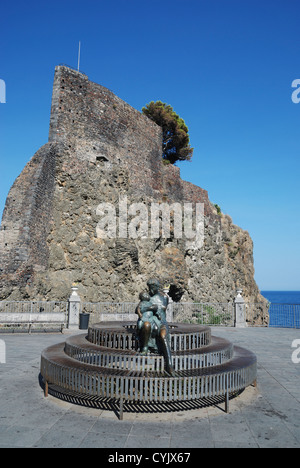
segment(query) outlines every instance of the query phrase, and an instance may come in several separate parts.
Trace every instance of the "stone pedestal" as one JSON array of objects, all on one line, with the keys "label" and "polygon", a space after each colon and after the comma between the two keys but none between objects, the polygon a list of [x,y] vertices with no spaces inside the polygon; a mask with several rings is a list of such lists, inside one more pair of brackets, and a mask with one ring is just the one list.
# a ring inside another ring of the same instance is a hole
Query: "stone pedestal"
[{"label": "stone pedestal", "polygon": [[69,311],[68,324],[68,328],[74,330],[78,330],[79,328],[79,316],[81,305],[81,300],[77,292],[78,288],[74,286],[72,288],[72,293],[69,299]]},{"label": "stone pedestal", "polygon": [[168,306],[166,312],[166,316],[167,322],[173,322],[173,301],[171,297],[169,295],[169,287],[168,289],[167,287],[163,289],[164,294],[167,296],[169,301]]},{"label": "stone pedestal", "polygon": [[240,328],[242,328],[247,327],[246,318],[245,302],[243,297],[242,296],[242,289],[238,289],[237,291],[237,295],[234,302],[235,310],[235,327]]}]

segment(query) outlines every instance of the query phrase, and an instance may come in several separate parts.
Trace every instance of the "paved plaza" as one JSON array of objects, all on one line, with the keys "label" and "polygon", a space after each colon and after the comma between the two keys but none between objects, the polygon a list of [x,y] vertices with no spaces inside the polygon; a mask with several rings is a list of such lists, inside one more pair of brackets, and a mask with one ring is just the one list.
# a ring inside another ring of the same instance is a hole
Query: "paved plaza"
[{"label": "paved plaza", "polygon": [[172,449],[233,447],[274,448],[300,448],[300,362],[300,329],[249,328],[243,329],[212,327],[212,334],[227,339],[256,353],[258,361],[258,380],[256,388],[251,386],[230,402],[229,414],[225,413],[223,401],[214,405],[182,411],[178,408],[167,413],[125,412],[123,421],[119,420],[115,412],[108,409],[88,408],[55,398],[51,395],[45,398],[39,380],[39,368],[41,352],[45,347],[66,340],[66,334],[57,333],[9,334],[0,334],[0,448],[10,447],[63,448],[86,448],[90,447],[109,448],[157,448]]}]

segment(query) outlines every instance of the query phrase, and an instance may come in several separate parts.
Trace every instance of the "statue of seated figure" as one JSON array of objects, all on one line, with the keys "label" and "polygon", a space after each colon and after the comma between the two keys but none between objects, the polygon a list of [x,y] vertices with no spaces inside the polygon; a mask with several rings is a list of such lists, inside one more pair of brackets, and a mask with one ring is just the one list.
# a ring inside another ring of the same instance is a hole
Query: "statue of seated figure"
[{"label": "statue of seated figure", "polygon": [[[141,349],[141,354],[147,355],[149,347],[153,352],[157,352],[156,341],[154,337],[155,333],[159,330],[160,326],[160,316],[155,315],[158,309],[158,305],[150,303],[150,295],[146,292],[141,292],[139,298],[140,298],[140,302],[137,308],[137,313],[139,317],[137,324],[137,328],[141,333],[139,333]],[[144,328],[151,328],[150,333],[148,340],[144,338],[146,338],[147,333],[142,333]]]},{"label": "statue of seated figure", "polygon": [[169,330],[166,318],[166,311],[168,304],[168,297],[160,292],[158,279],[150,279],[147,284],[149,289],[149,294],[145,293],[140,293],[140,302],[136,310],[138,317],[137,328],[139,337],[141,354],[147,355],[149,349],[156,354],[161,354],[165,357],[166,370],[170,375],[174,375],[174,370],[172,366],[172,360],[170,346]]}]

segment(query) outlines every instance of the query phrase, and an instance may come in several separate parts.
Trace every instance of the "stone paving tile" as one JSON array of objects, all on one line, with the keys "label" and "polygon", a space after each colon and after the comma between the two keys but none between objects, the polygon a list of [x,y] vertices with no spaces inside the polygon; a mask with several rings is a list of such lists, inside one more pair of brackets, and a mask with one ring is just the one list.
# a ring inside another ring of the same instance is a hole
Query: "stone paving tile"
[{"label": "stone paving tile", "polygon": [[205,448],[215,448],[214,440],[205,438],[197,437],[193,435],[191,435],[188,439],[183,437],[172,436],[171,439],[170,444],[170,448],[181,449]]},{"label": "stone paving tile", "polygon": [[149,422],[145,425],[145,421],[138,421],[133,423],[130,433],[131,436],[146,437],[150,435],[154,437],[169,437],[173,429],[173,425],[169,422],[170,423],[161,422],[158,424],[155,422]]},{"label": "stone paving tile", "polygon": [[42,436],[40,435],[39,439],[31,446],[34,448],[77,448],[82,442],[86,434],[86,430],[78,431],[74,431],[74,427],[71,427],[67,430],[60,430],[56,427],[52,427],[49,431],[45,432]]},{"label": "stone paving tile", "polygon": [[185,448],[205,448],[205,447],[209,448],[214,446],[210,424],[207,418],[201,418],[193,420],[187,421],[186,424],[174,422],[172,429],[171,443],[171,447],[178,448],[182,447]]},{"label": "stone paving tile", "polygon": [[124,420],[122,421],[116,421],[116,419],[98,419],[93,425],[89,432],[95,432],[99,434],[104,434],[111,435],[118,434],[124,436],[128,436],[133,426],[133,422]]},{"label": "stone paving tile", "polygon": [[153,448],[157,449],[162,448],[169,448],[170,444],[170,436],[157,436],[151,435],[151,431],[150,434],[141,436],[135,435],[129,435],[126,442],[124,446],[124,448]]},{"label": "stone paving tile", "polygon": [[251,440],[242,442],[243,443],[233,440],[229,441],[227,440],[225,441],[215,441],[213,445],[214,448],[259,448],[259,446],[255,441]]},{"label": "stone paving tile", "polygon": [[88,416],[83,414],[77,414],[72,412],[68,412],[62,416],[54,422],[51,426],[51,430],[56,431],[70,431],[71,428],[73,434],[80,434],[83,432],[85,433],[91,431],[94,425],[98,419],[92,416]]},{"label": "stone paving tile", "polygon": [[41,431],[39,427],[35,428],[17,425],[15,425],[8,428],[4,431],[0,433],[0,445],[3,447],[7,446],[12,447],[22,447],[27,448],[31,447],[40,439],[41,435]]},{"label": "stone paving tile", "polygon": [[80,448],[124,448],[127,440],[127,435],[118,435],[120,434],[115,435],[111,434],[107,435],[99,433],[92,432],[87,434],[85,438],[83,439],[79,445]]}]

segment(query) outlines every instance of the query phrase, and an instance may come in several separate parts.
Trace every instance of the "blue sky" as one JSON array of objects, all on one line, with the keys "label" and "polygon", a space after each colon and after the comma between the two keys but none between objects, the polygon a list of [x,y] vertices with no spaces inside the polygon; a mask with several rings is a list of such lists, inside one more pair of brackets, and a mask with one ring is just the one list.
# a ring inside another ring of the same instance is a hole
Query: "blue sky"
[{"label": "blue sky", "polygon": [[168,103],[186,121],[194,153],[192,162],[180,163],[181,177],[207,190],[211,201],[220,205],[223,212],[231,216],[234,223],[249,231],[254,243],[255,277],[261,290],[300,290],[299,207],[300,105],[292,102],[292,81],[300,78],[300,0],[171,0],[126,0],[16,1],[1,4],[1,23],[0,78],[6,82],[6,104],[0,104],[0,215],[3,210],[9,188],[38,148],[47,142],[54,68],[62,63],[76,67],[79,39],[81,43],[81,69],[94,81],[105,86],[138,110],[152,100],[161,100]]}]

